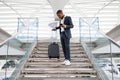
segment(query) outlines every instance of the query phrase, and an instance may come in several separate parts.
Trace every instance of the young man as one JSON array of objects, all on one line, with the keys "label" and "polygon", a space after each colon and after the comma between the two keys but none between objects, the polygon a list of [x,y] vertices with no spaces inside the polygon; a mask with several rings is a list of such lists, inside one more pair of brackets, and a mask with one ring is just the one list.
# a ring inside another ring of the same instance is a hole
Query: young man
[{"label": "young man", "polygon": [[70,65],[71,64],[70,61],[71,60],[70,55],[70,42],[71,34],[71,30],[70,29],[74,27],[72,20],[70,16],[65,16],[62,10],[58,10],[56,14],[57,14],[57,15],[60,20],[60,25],[54,29],[51,30],[56,31],[58,28],[60,32],[60,36],[62,47],[64,54],[65,59],[63,63],[61,64]]}]

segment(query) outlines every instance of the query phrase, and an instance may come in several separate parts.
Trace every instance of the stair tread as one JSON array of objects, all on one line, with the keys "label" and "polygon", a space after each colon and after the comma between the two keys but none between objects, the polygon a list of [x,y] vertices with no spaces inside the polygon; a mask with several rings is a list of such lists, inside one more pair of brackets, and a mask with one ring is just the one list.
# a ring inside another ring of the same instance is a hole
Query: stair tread
[{"label": "stair tread", "polygon": [[[40,51],[38,52],[32,52],[32,54],[48,54],[48,51]],[[71,52],[71,54],[85,54],[87,53],[80,51],[82,52],[78,51],[80,52]],[[62,50],[60,53],[61,54],[63,54]]]},{"label": "stair tread", "polygon": [[[86,54],[72,54],[71,52],[71,55],[77,56],[81,55],[82,56],[86,56]],[[45,53],[46,54],[42,53],[44,54],[39,53],[37,54],[30,54],[33,55],[48,55],[48,52],[47,54]],[[62,55],[64,54],[59,54]]]},{"label": "stair tread", "polygon": [[[66,68],[66,66],[53,65],[41,65],[43,66],[37,65],[26,65],[25,68],[30,68],[28,67],[33,68],[42,68],[40,67],[49,68],[47,67],[52,68],[56,68],[61,67],[62,68]],[[69,66],[69,68],[87,68],[91,67],[92,69],[92,65],[77,65],[75,66]]]},{"label": "stair tread", "polygon": [[[36,49],[38,47],[43,47],[47,48],[49,44],[42,44],[37,46],[36,45]],[[82,47],[82,45],[77,44],[74,44],[70,45],[70,47]],[[60,43],[59,46],[60,47],[62,47]]]},{"label": "stair tread", "polygon": [[[82,45],[80,44],[70,44],[70,47],[82,47]],[[43,46],[48,47],[49,44],[40,44],[35,47],[42,47]],[[61,47],[62,47],[61,44],[57,44]]]},{"label": "stair tread", "polygon": [[[48,55],[33,55],[31,56],[29,57],[31,58],[48,58]],[[74,55],[71,57],[76,58],[84,58],[82,57],[87,58],[87,56],[86,55],[82,55],[78,56]],[[62,55],[60,55],[60,58],[64,58],[64,56]]]},{"label": "stair tread", "polygon": [[[56,62],[52,63],[48,62],[44,63],[45,62],[36,62],[38,63],[32,62],[28,62],[25,64],[29,64],[33,65],[31,64],[40,65],[48,64],[51,65],[61,65],[61,62]],[[85,62],[87,63],[81,62],[77,63],[73,62],[71,62],[71,65],[75,65],[80,64],[78,65],[90,64],[90,62]]]},{"label": "stair tread", "polygon": [[[37,47],[35,48],[40,47],[48,47],[49,44],[42,44],[34,47]],[[82,47],[82,45],[78,45],[75,44],[71,45],[69,46],[71,47]],[[62,47],[60,43],[59,46],[60,47]]]},{"label": "stair tread", "polygon": [[[100,80],[96,77],[92,77],[86,78],[88,77],[80,78],[75,77],[77,78],[63,78],[65,77],[59,78],[61,77],[57,78],[59,77],[49,78],[51,77],[47,78],[45,78],[33,77],[35,78],[29,77],[29,80]],[[28,78],[27,77],[23,77],[19,79],[17,80],[28,80]]]},{"label": "stair tread", "polygon": [[88,71],[93,71],[93,69],[91,68],[67,68],[69,67],[65,68],[60,68],[62,67],[57,68],[53,68],[47,67],[49,68],[25,68],[25,70],[54,70],[58,69],[59,71],[70,70],[75,70]]},{"label": "stair tread", "polygon": [[[83,48],[77,47],[71,47],[73,48],[70,47],[71,50],[85,50]],[[41,47],[37,48],[37,50],[47,50],[49,48],[47,47]],[[62,50],[61,46],[59,49]]]},{"label": "stair tread", "polygon": [[89,77],[96,77],[96,75],[92,74],[69,74],[65,73],[67,74],[24,74],[24,77],[84,77],[82,76],[86,77],[84,76]]},{"label": "stair tread", "polygon": [[[36,45],[43,45],[52,44],[49,42],[45,42],[47,43],[41,42],[43,43],[39,43]],[[70,45],[81,45],[81,43],[75,43],[71,42],[73,43],[70,42]],[[61,45],[61,43],[59,41],[57,44]]]},{"label": "stair tread", "polygon": [[[57,59],[51,58],[53,59],[45,58],[29,58],[29,59],[42,60],[54,61],[58,61],[59,60]],[[81,60],[85,59],[89,59],[87,58],[71,58],[71,61]],[[61,58],[59,61],[64,61],[64,58]]]},{"label": "stair tread", "polygon": [[[48,54],[42,54],[38,53],[40,54],[31,54],[31,56],[48,56]],[[85,54],[71,54],[71,58],[73,56],[88,56]],[[62,56],[64,56],[64,54],[59,54]]]},{"label": "stair tread", "polygon": [[54,70],[38,70],[40,71],[36,70],[25,70],[20,73],[25,74],[47,74],[45,73],[50,74],[55,74],[53,73],[60,74],[96,74],[96,71],[82,71],[78,70],[78,71],[73,70],[69,70],[68,72],[68,70],[66,71],[60,70],[62,71],[56,70],[52,71]]},{"label": "stair tread", "polygon": [[[71,51],[72,53],[77,52],[86,52],[83,50],[73,50]],[[38,50],[35,52],[39,52],[37,53],[41,52],[45,51],[43,52],[49,52],[45,50]],[[60,50],[61,52],[63,51],[61,50]]]},{"label": "stair tread", "polygon": [[[72,46],[74,47],[70,46],[70,48],[75,49],[83,49],[82,45],[81,47],[79,46],[74,46],[76,47]],[[36,47],[36,49],[47,49],[49,47],[47,46],[45,47]],[[60,46],[58,47],[62,49],[62,46]]]},{"label": "stair tread", "polygon": [[47,73],[51,74],[49,73],[54,74],[52,73],[61,74],[67,73],[72,74],[96,74],[96,71],[92,70],[87,70],[89,71],[85,70],[87,71],[81,70],[64,70],[66,71],[62,70],[40,70],[38,69],[34,70],[36,69],[30,70],[32,69],[28,70],[26,70],[26,69],[21,72],[23,73],[30,73],[43,74]]},{"label": "stair tread", "polygon": [[[30,61],[38,61],[43,62],[41,61],[48,62],[56,62],[56,60],[45,59],[37,58],[31,58],[27,60]],[[85,61],[89,61],[89,59],[85,58],[81,58],[83,59],[71,59],[72,62],[78,62]],[[60,61],[60,60],[59,59],[59,61]]]},{"label": "stair tread", "polygon": [[[31,66],[36,67],[34,66],[39,67],[49,67],[47,68],[51,67],[55,67],[53,68],[60,67],[64,67],[62,68],[66,67],[68,66],[62,65],[58,63],[52,64],[54,63],[50,64],[51,63],[47,64],[43,63],[40,64],[32,62],[33,63],[27,62],[26,66]],[[90,63],[78,63],[80,64],[76,63],[71,63],[73,64],[67,67],[77,67],[88,66],[89,67],[93,65]]]},{"label": "stair tread", "polygon": [[[59,63],[51,63],[45,64],[47,63],[40,63],[42,64],[31,62],[27,62],[26,65],[37,65],[35,66],[40,65],[41,67],[41,65],[45,66],[44,65],[55,66],[64,66]],[[82,63],[71,63],[73,64],[69,66],[72,66],[77,65],[81,66],[84,65],[82,66],[87,65],[93,65],[90,63],[86,63],[80,62]],[[54,64],[55,65],[53,65],[53,64]]]}]

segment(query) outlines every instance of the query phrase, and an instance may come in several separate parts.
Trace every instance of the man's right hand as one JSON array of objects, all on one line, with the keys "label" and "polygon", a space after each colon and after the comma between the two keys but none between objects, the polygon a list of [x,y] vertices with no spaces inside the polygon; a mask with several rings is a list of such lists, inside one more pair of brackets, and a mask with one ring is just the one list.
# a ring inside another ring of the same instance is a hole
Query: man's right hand
[{"label": "man's right hand", "polygon": [[52,31],[56,31],[56,29],[52,29]]}]

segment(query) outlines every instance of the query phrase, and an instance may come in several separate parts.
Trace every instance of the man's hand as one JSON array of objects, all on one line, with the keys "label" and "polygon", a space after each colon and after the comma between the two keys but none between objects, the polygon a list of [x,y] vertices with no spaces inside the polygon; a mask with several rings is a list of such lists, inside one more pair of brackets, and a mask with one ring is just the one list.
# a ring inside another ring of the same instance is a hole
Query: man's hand
[{"label": "man's hand", "polygon": [[52,28],[52,31],[56,31],[55,27],[53,30]]},{"label": "man's hand", "polygon": [[66,28],[66,25],[64,24],[60,24],[61,27]]}]

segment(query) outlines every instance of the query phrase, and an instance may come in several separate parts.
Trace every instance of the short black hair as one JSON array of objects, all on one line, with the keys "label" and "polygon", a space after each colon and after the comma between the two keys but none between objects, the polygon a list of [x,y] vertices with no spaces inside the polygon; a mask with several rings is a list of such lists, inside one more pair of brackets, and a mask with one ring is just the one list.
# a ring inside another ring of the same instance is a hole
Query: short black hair
[{"label": "short black hair", "polygon": [[61,10],[57,10],[56,14],[63,13],[63,11]]}]

